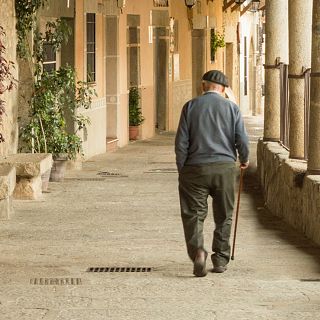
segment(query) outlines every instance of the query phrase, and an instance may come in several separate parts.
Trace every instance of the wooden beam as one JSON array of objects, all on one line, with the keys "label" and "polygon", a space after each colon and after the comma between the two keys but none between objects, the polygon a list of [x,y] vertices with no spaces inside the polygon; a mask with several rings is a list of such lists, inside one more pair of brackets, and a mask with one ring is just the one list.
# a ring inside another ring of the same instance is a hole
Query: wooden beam
[{"label": "wooden beam", "polygon": [[251,6],[251,3],[250,3],[241,11],[240,12],[240,16],[241,16],[247,12]]},{"label": "wooden beam", "polygon": [[238,9],[238,7],[239,9],[241,5],[239,4],[237,4],[231,8],[231,10],[232,12]]},{"label": "wooden beam", "polygon": [[235,0],[231,0],[225,4],[223,8],[224,11],[226,11],[231,5],[235,3]]}]

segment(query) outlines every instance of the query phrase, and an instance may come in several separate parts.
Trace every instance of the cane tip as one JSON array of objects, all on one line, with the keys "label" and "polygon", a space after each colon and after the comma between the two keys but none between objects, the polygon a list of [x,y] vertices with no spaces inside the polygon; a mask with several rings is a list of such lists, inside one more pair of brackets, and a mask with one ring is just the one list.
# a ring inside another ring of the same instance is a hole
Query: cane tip
[{"label": "cane tip", "polygon": [[234,256],[231,256],[231,260],[234,260]]}]

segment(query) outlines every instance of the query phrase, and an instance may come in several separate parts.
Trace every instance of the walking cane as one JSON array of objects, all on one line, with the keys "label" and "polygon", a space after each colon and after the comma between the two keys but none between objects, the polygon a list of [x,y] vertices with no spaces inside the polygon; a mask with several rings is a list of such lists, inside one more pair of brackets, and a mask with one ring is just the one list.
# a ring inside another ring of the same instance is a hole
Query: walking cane
[{"label": "walking cane", "polygon": [[234,254],[235,248],[236,236],[238,220],[239,211],[240,203],[240,198],[243,182],[243,177],[244,169],[241,168],[240,170],[240,174],[239,187],[238,196],[236,212],[235,224],[234,231],[233,244],[232,251],[231,260],[234,260]]}]

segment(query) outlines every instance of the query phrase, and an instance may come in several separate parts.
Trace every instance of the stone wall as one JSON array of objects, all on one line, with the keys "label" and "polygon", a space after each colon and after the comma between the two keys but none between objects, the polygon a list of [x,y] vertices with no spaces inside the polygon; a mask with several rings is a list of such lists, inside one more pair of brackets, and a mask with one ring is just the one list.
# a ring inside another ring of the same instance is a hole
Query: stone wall
[{"label": "stone wall", "polygon": [[[0,155],[4,155],[17,152],[18,133],[17,116],[17,103],[17,96],[18,88],[8,93],[3,94],[1,97],[6,103],[6,113],[3,117],[3,124],[0,130],[3,134],[5,139],[5,143],[0,143]],[[0,17],[0,24],[4,29],[6,36],[4,40],[4,43],[6,47],[6,58],[14,62],[15,66],[14,75],[17,80],[18,78],[18,68],[16,58],[16,42],[15,23],[14,4],[14,0],[1,0]]]},{"label": "stone wall", "polygon": [[307,175],[307,165],[306,161],[289,159],[289,152],[276,142],[263,142],[261,139],[258,144],[257,156],[258,164],[258,172],[260,180],[264,193],[266,207],[274,214],[282,218],[296,229],[303,233],[318,244],[320,244],[320,176]]}]

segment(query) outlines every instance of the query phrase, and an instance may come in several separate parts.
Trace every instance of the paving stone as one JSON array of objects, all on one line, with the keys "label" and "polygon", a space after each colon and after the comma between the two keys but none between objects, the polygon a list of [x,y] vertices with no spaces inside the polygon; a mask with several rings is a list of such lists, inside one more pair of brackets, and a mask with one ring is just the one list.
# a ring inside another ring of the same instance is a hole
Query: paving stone
[{"label": "paving stone", "polygon": [[[219,274],[210,273],[204,278],[195,278],[192,274],[192,265],[187,257],[180,215],[176,173],[145,174],[144,172],[160,168],[172,168],[168,163],[174,163],[173,143],[174,135],[160,135],[148,141],[134,143],[113,153],[96,156],[83,164],[83,170],[69,171],[65,183],[49,183],[48,193],[43,195],[43,201],[14,201],[15,211],[10,220],[0,224],[0,281],[0,319],[11,320],[29,319],[60,320],[144,320],[193,319],[210,320],[249,320],[253,319],[280,320],[320,320],[319,282],[299,281],[303,279],[319,279],[320,251],[318,247],[264,208],[264,202],[254,173],[255,145],[250,146],[252,153],[252,168],[247,172],[241,202],[235,260],[230,263],[227,273]],[[153,267],[153,271],[149,273],[88,273],[86,268],[95,266]],[[82,284],[60,286],[30,285],[30,278],[48,278],[73,277],[82,279]],[[89,181],[101,171],[120,172],[128,177],[107,179],[102,181]],[[205,246],[210,251],[213,221],[211,212],[205,223]],[[248,118],[248,132],[260,125],[261,121]],[[211,268],[209,261],[207,267]]]}]

